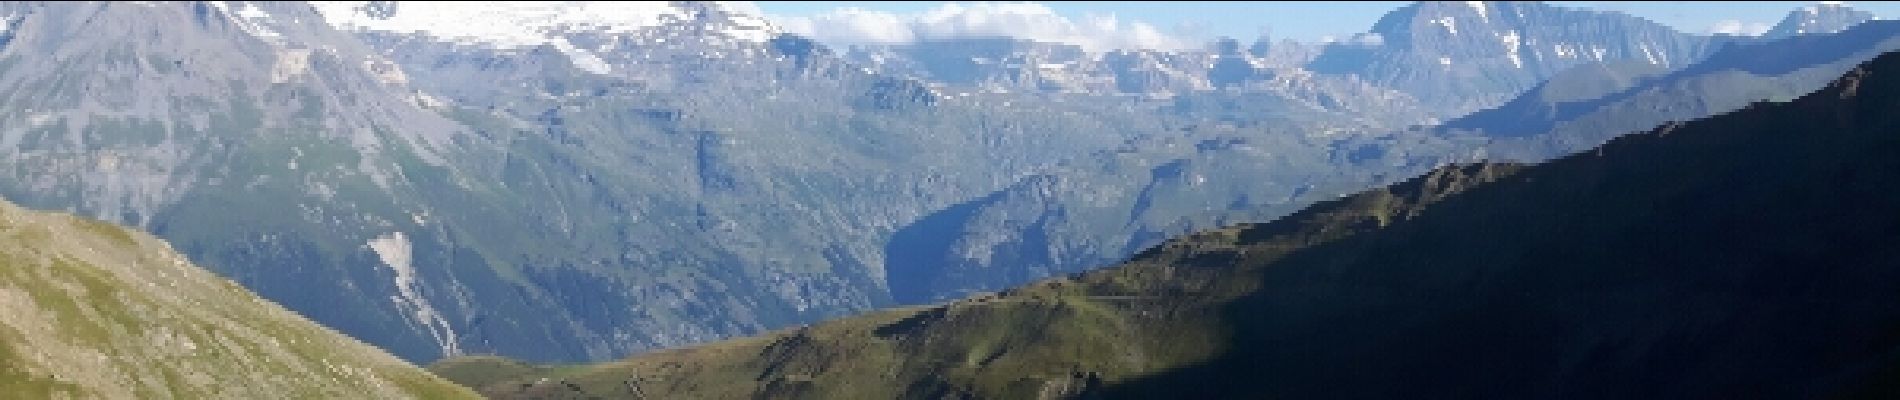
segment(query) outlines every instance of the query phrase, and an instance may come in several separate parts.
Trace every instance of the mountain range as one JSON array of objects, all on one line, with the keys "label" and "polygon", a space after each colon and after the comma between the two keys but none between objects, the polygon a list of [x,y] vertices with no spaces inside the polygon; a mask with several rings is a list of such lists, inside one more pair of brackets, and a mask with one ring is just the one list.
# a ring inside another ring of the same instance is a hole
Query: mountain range
[{"label": "mountain range", "polygon": [[0,196],[34,209],[61,210],[152,231],[194,262],[302,315],[416,363],[462,354],[497,354],[536,362],[589,361],[761,332],[885,307],[941,301],[1110,264],[1172,236],[1244,221],[1269,221],[1311,204],[1458,162],[1513,155],[1531,161],[1581,150],[1628,130],[1720,113],[1757,100],[1793,98],[1888,48],[1891,26],[1873,22],[1835,33],[1871,16],[1840,6],[1805,8],[1790,14],[1789,33],[1754,38],[1693,36],[1627,15],[1527,3],[1419,3],[1395,10],[1358,38],[1326,44],[1223,40],[1197,51],[1090,51],[1060,44],[977,39],[833,50],[722,3],[491,3],[374,2],[0,3],[0,159]]},{"label": "mountain range", "polygon": [[1890,378],[1900,365],[1899,264],[1900,212],[1889,206],[1900,200],[1899,150],[1900,55],[1889,53],[1853,68],[1818,91],[1784,102],[1763,101],[1704,120],[1667,124],[1542,164],[1477,163],[1444,166],[1397,184],[1319,203],[1275,222],[1235,225],[1168,240],[1119,265],[935,306],[894,310],[584,367],[544,368],[491,358],[451,359],[433,370],[495,398],[615,397],[620,398],[1393,398],[1886,398],[1897,394]]},{"label": "mountain range", "polygon": [[1334,134],[1217,127],[1164,138],[1150,138],[1083,158],[1069,160],[1010,187],[933,214],[895,234],[887,247],[890,269],[909,268],[911,280],[893,282],[893,288],[914,287],[906,303],[928,303],[1028,282],[1038,277],[1076,272],[1116,262],[1168,237],[1238,222],[1273,220],[1310,204],[1426,172],[1442,164],[1486,160],[1534,162],[1589,149],[1618,135],[1735,110],[1758,100],[1784,101],[1817,89],[1848,69],[1886,51],[1900,50],[1900,26],[1890,21],[1873,21],[1842,32],[1727,44],[1701,62],[1674,69],[1635,60],[1586,62],[1556,74],[1505,104],[1434,125],[1395,130]]}]

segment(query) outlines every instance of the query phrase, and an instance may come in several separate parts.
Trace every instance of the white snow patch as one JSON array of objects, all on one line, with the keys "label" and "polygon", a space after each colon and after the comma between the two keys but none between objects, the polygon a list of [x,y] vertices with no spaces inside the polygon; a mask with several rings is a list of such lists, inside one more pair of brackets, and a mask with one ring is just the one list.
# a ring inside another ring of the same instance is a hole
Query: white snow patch
[{"label": "white snow patch", "polygon": [[1506,48],[1507,55],[1517,68],[1523,68],[1523,62],[1519,53],[1521,45],[1521,37],[1517,31],[1508,31],[1500,38]]},{"label": "white snow patch", "polygon": [[54,123],[58,116],[52,113],[40,112],[30,112],[26,118],[29,126],[33,128],[40,128]]},{"label": "white snow patch", "polygon": [[411,95],[411,100],[419,107],[427,109],[443,109],[448,103],[424,92],[418,90]]},{"label": "white snow patch", "polygon": [[237,6],[235,11],[223,1],[210,1],[209,4],[218,9],[221,14],[228,16],[231,21],[249,34],[274,44],[281,40],[281,35],[264,25],[271,17],[268,13],[248,2],[237,2]]},{"label": "white snow patch", "polygon": [[370,240],[367,244],[395,274],[394,282],[399,292],[391,298],[400,308],[411,313],[410,317],[425,327],[440,347],[444,356],[461,355],[456,334],[447,319],[440,313],[420,294],[416,284],[418,277],[411,263],[412,251],[411,243],[402,232],[393,232]]},{"label": "white snow patch", "polygon": [[[731,29],[722,31],[725,35],[737,39],[754,42],[767,42],[778,35],[779,29],[761,16],[760,12],[745,12],[741,11],[729,19],[735,26]],[[739,7],[731,7],[736,9]]]},{"label": "white snow patch", "polygon": [[1455,18],[1447,16],[1431,20],[1429,22],[1442,26],[1451,34],[1456,35],[1457,33]]},{"label": "white snow patch", "polygon": [[1606,52],[1606,49],[1600,46],[1592,46],[1591,50],[1593,55],[1594,59],[1598,61],[1602,61]]},{"label": "white snow patch", "polygon": [[1447,57],[1440,57],[1438,62],[1442,65],[1447,65],[1447,66],[1452,64],[1451,58]]},{"label": "white snow patch", "polygon": [[[551,38],[570,27],[610,33],[625,33],[662,25],[669,19],[686,19],[690,12],[667,2],[640,2],[574,1],[552,2],[517,1],[477,2],[400,2],[390,18],[375,18],[366,11],[367,1],[315,1],[311,4],[333,27],[421,34],[460,43],[495,45],[505,47],[524,47],[549,43]],[[727,12],[729,26],[717,33],[736,39],[755,42],[765,42],[776,36],[780,30],[759,15],[757,7],[743,2],[716,2],[717,6]]]},{"label": "white snow patch", "polygon": [[525,47],[549,43],[557,28],[568,26],[598,28],[611,32],[621,32],[660,25],[664,16],[683,14],[685,10],[663,2],[400,2],[389,19],[370,16],[364,1],[312,1],[312,5],[333,27],[421,34],[454,42],[490,44],[505,47]]},{"label": "white snow patch", "polygon": [[550,43],[555,48],[570,58],[577,68],[593,73],[604,75],[611,74],[613,70],[611,66],[593,53],[577,48],[564,38],[557,38]]},{"label": "white snow patch", "polygon": [[1488,5],[1483,1],[1466,1],[1465,3],[1476,11],[1479,16],[1484,20],[1488,22]]},{"label": "white snow patch", "polygon": [[1639,44],[1639,48],[1643,53],[1648,63],[1654,65],[1661,65],[1657,57],[1647,43]]},{"label": "white snow patch", "polygon": [[[533,2],[529,1],[473,2],[400,2],[388,19],[371,16],[365,1],[313,1],[312,5],[329,24],[340,29],[364,30],[416,34],[451,43],[512,49],[545,45],[554,46],[572,59],[577,67],[598,74],[611,73],[611,67],[597,55],[575,47],[562,35],[571,30],[620,34],[661,26],[669,21],[691,18],[689,11],[665,2]],[[740,3],[719,2],[717,6],[728,11],[725,25],[715,33],[735,40],[763,43],[778,35],[780,30],[755,12],[758,7]]]}]

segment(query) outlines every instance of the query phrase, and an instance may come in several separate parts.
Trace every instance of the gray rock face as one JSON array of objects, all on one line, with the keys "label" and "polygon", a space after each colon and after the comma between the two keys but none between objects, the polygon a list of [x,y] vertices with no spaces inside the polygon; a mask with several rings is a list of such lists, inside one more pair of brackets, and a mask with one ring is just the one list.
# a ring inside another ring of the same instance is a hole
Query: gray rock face
[{"label": "gray rock face", "polygon": [[1561,71],[1586,62],[1640,61],[1667,68],[1680,68],[1698,60],[1713,50],[1710,39],[1682,33],[1650,21],[1625,14],[1564,8],[1535,2],[1419,2],[1386,14],[1370,31],[1350,40],[1333,43],[1306,67],[1322,74],[1347,74],[1418,97],[1426,105],[1446,108],[1454,116],[1495,105]]}]

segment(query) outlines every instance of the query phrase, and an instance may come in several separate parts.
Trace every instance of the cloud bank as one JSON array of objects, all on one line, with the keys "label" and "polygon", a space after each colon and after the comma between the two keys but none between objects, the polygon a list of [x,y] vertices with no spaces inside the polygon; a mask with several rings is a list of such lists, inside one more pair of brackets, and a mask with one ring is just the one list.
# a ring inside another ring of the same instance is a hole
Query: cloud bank
[{"label": "cloud bank", "polygon": [[1759,36],[1764,34],[1772,28],[1772,24],[1761,22],[1745,22],[1738,20],[1731,19],[1719,21],[1705,30],[1706,34],[1738,35],[1739,36]]},{"label": "cloud bank", "polygon": [[1078,21],[1058,14],[1045,5],[1037,3],[947,3],[922,13],[901,14],[847,7],[812,16],[767,17],[788,32],[803,35],[834,46],[873,44],[902,44],[931,40],[989,37],[1003,37],[1077,45],[1091,51],[1103,51],[1119,49],[1148,49],[1173,50],[1191,47],[1190,42],[1167,34],[1153,25],[1137,21],[1123,21],[1112,15],[1086,15]]}]

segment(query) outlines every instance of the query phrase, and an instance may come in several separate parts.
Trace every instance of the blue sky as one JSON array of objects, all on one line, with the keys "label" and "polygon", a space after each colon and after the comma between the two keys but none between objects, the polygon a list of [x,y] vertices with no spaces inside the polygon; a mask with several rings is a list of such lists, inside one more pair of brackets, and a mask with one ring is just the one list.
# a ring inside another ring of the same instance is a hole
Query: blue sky
[{"label": "blue sky", "polygon": [[[813,30],[836,33],[815,36],[824,41],[879,40],[902,40],[903,34],[884,31],[877,27],[908,20],[913,21],[935,12],[941,21],[947,3],[966,13],[973,9],[1016,9],[1018,15],[1038,6],[1056,16],[1078,26],[1072,30],[1042,34],[1071,36],[1083,40],[1108,40],[1104,46],[1174,40],[1176,45],[1199,44],[1218,35],[1250,39],[1266,33],[1276,37],[1315,42],[1325,37],[1346,37],[1369,28],[1381,15],[1410,2],[1391,1],[1344,2],[966,2],[757,2],[758,6],[776,22],[792,31]],[[1557,1],[1551,3],[1564,6],[1619,11],[1667,24],[1685,32],[1705,33],[1720,25],[1730,30],[1764,30],[1793,10],[1815,2],[1783,1],[1743,2],[1662,2]],[[1848,2],[1848,6],[1869,11],[1882,18],[1900,17],[1900,2]],[[1000,19],[963,15],[962,23],[1022,24],[1042,21],[1035,19]],[[857,28],[839,31],[836,27],[847,25]],[[855,8],[859,10],[841,13],[840,8]],[[1109,40],[1116,35],[1131,35],[1127,38]],[[970,29],[947,26],[941,29]],[[1005,5],[1029,7],[996,7]]]}]

